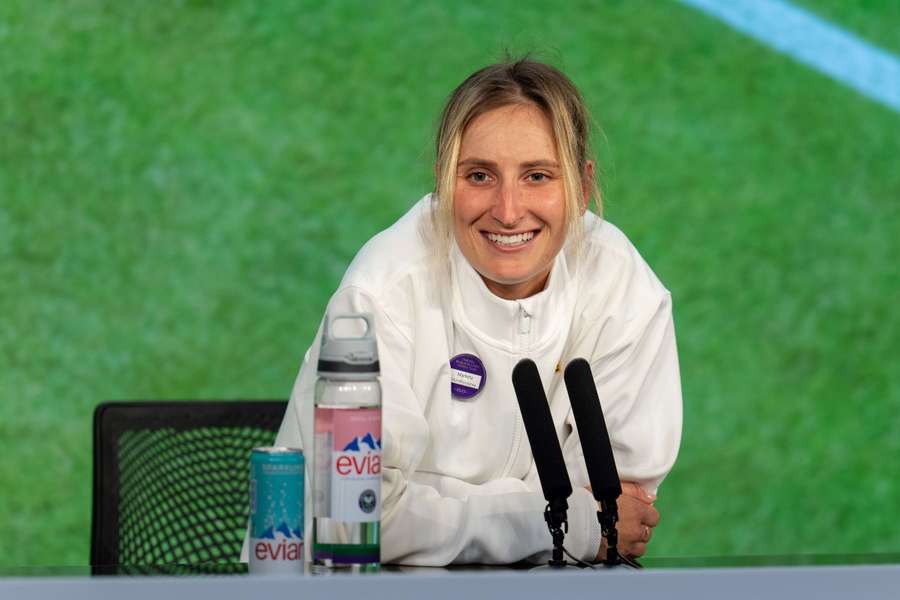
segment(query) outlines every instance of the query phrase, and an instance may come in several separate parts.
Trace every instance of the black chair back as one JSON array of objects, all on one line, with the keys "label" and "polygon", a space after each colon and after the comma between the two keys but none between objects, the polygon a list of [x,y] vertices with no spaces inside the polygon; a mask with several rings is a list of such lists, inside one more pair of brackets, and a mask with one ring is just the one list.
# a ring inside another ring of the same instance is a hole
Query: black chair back
[{"label": "black chair back", "polygon": [[238,562],[248,519],[249,456],[253,447],[271,445],[285,413],[287,401],[139,401],[101,403],[94,412],[94,466],[91,565],[131,565],[229,563]]}]

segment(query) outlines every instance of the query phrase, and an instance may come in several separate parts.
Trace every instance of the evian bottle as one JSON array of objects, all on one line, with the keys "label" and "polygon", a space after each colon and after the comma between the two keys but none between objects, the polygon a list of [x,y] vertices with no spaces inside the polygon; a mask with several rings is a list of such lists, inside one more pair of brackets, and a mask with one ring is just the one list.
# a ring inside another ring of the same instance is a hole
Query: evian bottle
[{"label": "evian bottle", "polygon": [[325,315],[315,394],[315,413],[313,463],[313,522],[312,573],[320,573],[342,569],[364,572],[378,570],[380,566],[381,460],[381,388],[378,380],[379,366],[373,316],[369,314]]}]

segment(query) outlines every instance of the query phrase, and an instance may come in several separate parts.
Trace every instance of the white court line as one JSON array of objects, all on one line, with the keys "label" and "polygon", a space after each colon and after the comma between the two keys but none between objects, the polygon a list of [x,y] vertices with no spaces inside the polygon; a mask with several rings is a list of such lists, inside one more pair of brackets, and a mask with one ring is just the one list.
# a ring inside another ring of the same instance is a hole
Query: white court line
[{"label": "white court line", "polygon": [[892,54],[873,45],[813,14],[782,0],[678,0],[725,22],[735,29],[746,34],[843,83],[866,96],[900,112],[900,60]]}]

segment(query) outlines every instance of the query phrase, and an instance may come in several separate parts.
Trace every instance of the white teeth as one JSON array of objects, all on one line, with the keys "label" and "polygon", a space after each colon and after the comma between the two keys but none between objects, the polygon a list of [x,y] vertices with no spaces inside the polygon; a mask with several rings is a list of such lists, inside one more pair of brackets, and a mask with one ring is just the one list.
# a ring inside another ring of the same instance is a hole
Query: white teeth
[{"label": "white teeth", "polygon": [[503,235],[492,233],[486,233],[489,240],[495,243],[508,246],[520,244],[531,240],[534,236],[534,232],[528,232],[514,235]]}]

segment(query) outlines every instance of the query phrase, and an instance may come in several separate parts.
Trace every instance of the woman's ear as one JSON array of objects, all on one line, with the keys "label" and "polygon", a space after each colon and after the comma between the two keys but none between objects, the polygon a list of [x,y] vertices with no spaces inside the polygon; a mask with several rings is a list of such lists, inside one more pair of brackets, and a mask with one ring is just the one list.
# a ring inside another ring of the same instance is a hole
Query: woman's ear
[{"label": "woman's ear", "polygon": [[588,160],[585,165],[582,182],[582,189],[581,214],[583,215],[589,205],[591,192],[594,186],[593,185],[595,173],[595,168],[594,161]]}]

